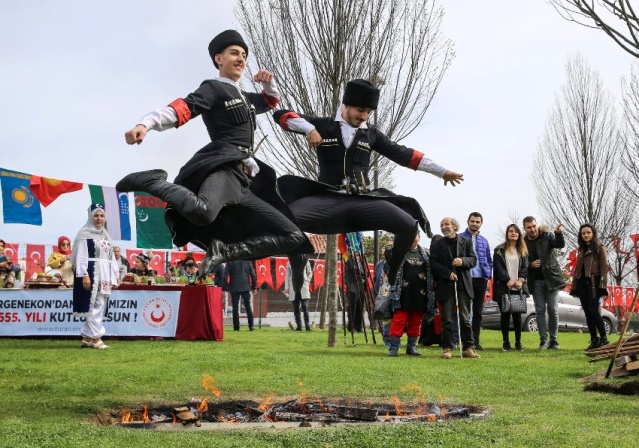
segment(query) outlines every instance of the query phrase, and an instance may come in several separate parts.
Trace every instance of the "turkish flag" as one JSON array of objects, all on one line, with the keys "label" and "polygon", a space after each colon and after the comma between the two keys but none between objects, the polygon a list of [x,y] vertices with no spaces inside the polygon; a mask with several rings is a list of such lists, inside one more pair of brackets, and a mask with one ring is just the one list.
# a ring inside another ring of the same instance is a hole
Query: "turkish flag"
[{"label": "turkish flag", "polygon": [[83,184],[75,182],[65,181],[33,175],[30,181],[30,188],[32,192],[42,205],[46,207],[58,198],[61,194],[77,191],[83,189]]},{"label": "turkish flag", "polygon": [[286,267],[288,263],[288,258],[278,257],[275,260],[276,273],[275,286],[275,290],[279,290],[285,281],[286,275]]},{"label": "turkish flag", "polygon": [[171,266],[177,266],[179,262],[183,261],[186,257],[188,252],[184,251],[171,251],[170,256]]},{"label": "turkish flag", "polygon": [[616,306],[623,306],[623,288],[620,286],[614,286],[613,289],[614,302]]},{"label": "turkish flag", "polygon": [[191,253],[193,257],[194,260],[199,263],[205,258],[205,252],[203,251],[192,251]]},{"label": "turkish flag", "polygon": [[343,276],[344,263],[343,262],[337,264],[337,275],[336,280],[337,284],[340,288],[344,290],[345,288]]},{"label": "turkish flag", "polygon": [[274,289],[273,281],[272,276],[271,269],[270,256],[260,260],[255,260],[255,265],[257,280],[257,288],[261,287],[265,283],[272,289]]},{"label": "turkish flag", "polygon": [[19,251],[18,253],[19,247],[19,243],[11,243],[5,242],[5,248],[4,252],[8,258],[10,258],[14,265],[14,266],[18,266],[19,261],[18,259]]},{"label": "turkish flag", "polygon": [[315,260],[313,270],[313,283],[311,289],[312,291],[316,291],[320,287],[324,285],[324,281],[325,279],[324,274],[324,270],[325,264],[324,260],[318,260]]},{"label": "turkish flag", "polygon": [[632,234],[631,236],[630,234],[630,238],[635,246],[636,246],[639,241],[639,234]]},{"label": "turkish flag", "polygon": [[153,252],[149,266],[149,268],[155,270],[157,275],[164,276],[166,272],[166,252],[163,251]]},{"label": "turkish flag", "polygon": [[46,265],[45,252],[45,245],[27,244],[26,269],[26,274],[25,279],[29,279],[34,273],[40,273],[44,271],[44,266]]},{"label": "turkish flag", "polygon": [[131,268],[131,269],[135,268],[135,266],[136,256],[142,252],[140,249],[126,249],[126,257],[128,261]]}]

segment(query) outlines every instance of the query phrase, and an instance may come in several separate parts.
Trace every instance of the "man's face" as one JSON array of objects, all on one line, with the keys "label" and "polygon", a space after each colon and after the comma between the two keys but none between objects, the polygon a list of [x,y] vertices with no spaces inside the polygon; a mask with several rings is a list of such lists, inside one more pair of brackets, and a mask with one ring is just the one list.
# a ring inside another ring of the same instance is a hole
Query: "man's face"
[{"label": "man's face", "polygon": [[115,258],[120,258],[121,256],[121,249],[119,247],[115,247],[117,248],[114,248],[114,252]]},{"label": "man's face", "polygon": [[475,232],[479,231],[482,225],[482,219],[478,217],[474,216],[472,216],[468,219],[467,223],[469,230],[474,233]]},{"label": "man's face", "polygon": [[454,226],[451,219],[449,218],[445,218],[441,221],[440,226],[440,227],[442,234],[446,237],[451,238],[455,236],[455,231]]},{"label": "man's face", "polygon": [[373,109],[353,106],[344,105],[342,113],[342,117],[350,126],[354,127],[358,127],[363,123],[367,121]]},{"label": "man's face", "polygon": [[417,248],[418,245],[420,241],[420,234],[418,233],[415,237],[415,239],[412,246],[413,249]]},{"label": "man's face", "polygon": [[534,239],[538,237],[538,229],[537,224],[535,220],[531,221],[524,224],[524,229],[527,235],[530,239]]},{"label": "man's face", "polygon": [[215,60],[219,67],[220,76],[228,78],[234,81],[238,81],[241,77],[246,67],[246,53],[244,49],[237,45],[231,45],[223,50],[221,53],[215,55]]},{"label": "man's face", "polygon": [[197,273],[198,269],[197,265],[194,263],[190,263],[185,266],[185,271],[187,275],[193,275]]}]

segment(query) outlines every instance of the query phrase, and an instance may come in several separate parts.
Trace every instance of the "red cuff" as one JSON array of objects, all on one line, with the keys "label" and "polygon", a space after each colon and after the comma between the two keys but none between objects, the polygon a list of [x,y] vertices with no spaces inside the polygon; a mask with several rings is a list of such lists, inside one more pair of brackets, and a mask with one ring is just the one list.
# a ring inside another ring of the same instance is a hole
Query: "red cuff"
[{"label": "red cuff", "polygon": [[280,99],[275,97],[269,96],[264,90],[260,93],[269,107],[270,109],[274,109],[279,103]]},{"label": "red cuff", "polygon": [[280,117],[279,122],[280,126],[286,131],[290,131],[290,130],[286,122],[288,119],[299,118],[301,117],[296,113],[294,112],[287,112]]},{"label": "red cuff", "polygon": [[178,117],[178,122],[176,127],[180,127],[191,119],[191,112],[188,106],[182,98],[178,98],[168,105],[173,108],[176,112]]},{"label": "red cuff", "polygon": [[409,162],[408,167],[414,170],[417,170],[421,161],[424,156],[424,154],[416,150],[413,150],[413,153]]}]

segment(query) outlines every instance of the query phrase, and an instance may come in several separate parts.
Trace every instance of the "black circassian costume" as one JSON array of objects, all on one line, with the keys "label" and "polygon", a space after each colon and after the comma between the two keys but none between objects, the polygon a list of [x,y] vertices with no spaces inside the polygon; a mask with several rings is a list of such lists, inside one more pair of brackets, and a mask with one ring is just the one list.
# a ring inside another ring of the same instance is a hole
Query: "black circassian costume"
[{"label": "black circassian costume", "polygon": [[[398,195],[384,188],[367,190],[371,151],[375,151],[404,167],[418,169],[423,160],[437,167],[436,174],[443,176],[446,170],[426,159],[422,153],[394,142],[372,125],[358,128],[350,146],[345,146],[339,120],[335,117],[313,117],[286,110],[274,112],[274,119],[286,131],[305,133],[291,128],[289,120],[301,119],[314,126],[324,140],[317,150],[319,169],[318,181],[288,175],[278,178],[278,186],[281,196],[288,205],[301,229],[305,231],[322,234],[330,234],[360,231],[383,230],[395,234],[392,256],[389,260],[389,278],[393,280],[418,231],[418,224],[430,238],[432,234],[429,222],[419,203],[413,198]],[[354,80],[347,84],[343,101],[344,105],[376,109],[380,91],[364,80]],[[289,257],[293,270],[304,264],[294,257]]]},{"label": "black circassian costume", "polygon": [[[242,259],[255,259],[277,254],[312,251],[312,245],[292,220],[292,215],[276,190],[274,169],[253,157],[254,146],[255,114],[269,112],[277,105],[280,97],[268,95],[265,90],[260,94],[241,91],[237,85],[227,77],[204,81],[197,90],[170,103],[169,107],[143,117],[141,124],[159,130],[170,127],[179,127],[201,114],[212,142],[202,148],[182,167],[173,184],[166,182],[166,173],[161,170],[133,173],[122,179],[115,187],[120,191],[145,191],[167,202],[166,221],[172,233],[174,245],[179,246],[191,242],[207,251],[207,256],[200,269],[200,277],[223,261]],[[229,29],[214,38],[209,45],[209,52],[216,67],[215,56],[231,45],[238,45],[248,53],[248,49],[239,33]]]}]

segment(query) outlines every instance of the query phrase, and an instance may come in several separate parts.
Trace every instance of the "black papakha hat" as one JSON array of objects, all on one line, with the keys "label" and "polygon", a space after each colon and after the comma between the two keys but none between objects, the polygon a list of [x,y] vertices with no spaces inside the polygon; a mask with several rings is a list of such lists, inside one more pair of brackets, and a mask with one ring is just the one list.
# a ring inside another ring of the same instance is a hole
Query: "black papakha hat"
[{"label": "black papakha hat", "polygon": [[379,89],[373,86],[373,84],[366,80],[360,79],[356,79],[350,81],[347,83],[343,98],[342,103],[346,105],[366,108],[377,109],[380,93]]},{"label": "black papakha hat", "polygon": [[214,37],[208,46],[208,50],[215,67],[219,69],[218,65],[215,61],[215,55],[223,52],[226,47],[233,45],[237,45],[244,48],[248,57],[248,47],[240,34],[234,30],[226,30]]}]

